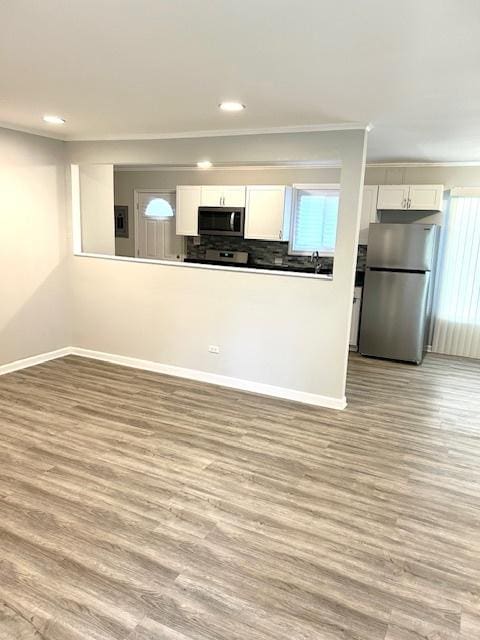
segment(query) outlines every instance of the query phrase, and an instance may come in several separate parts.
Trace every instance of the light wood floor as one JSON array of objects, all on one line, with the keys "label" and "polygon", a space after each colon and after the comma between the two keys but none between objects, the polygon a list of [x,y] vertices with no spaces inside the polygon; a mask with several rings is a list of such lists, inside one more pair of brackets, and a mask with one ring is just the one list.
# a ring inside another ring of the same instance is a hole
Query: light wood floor
[{"label": "light wood floor", "polygon": [[347,410],[340,412],[312,408],[72,357],[0,377],[0,640],[475,640],[480,638],[480,362],[429,356],[421,368],[353,357],[351,361]]}]

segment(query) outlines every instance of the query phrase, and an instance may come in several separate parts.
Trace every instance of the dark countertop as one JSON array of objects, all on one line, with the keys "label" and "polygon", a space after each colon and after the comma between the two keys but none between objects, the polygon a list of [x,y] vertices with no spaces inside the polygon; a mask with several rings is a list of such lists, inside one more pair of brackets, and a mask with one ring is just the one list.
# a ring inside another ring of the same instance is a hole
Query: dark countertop
[{"label": "dark countertop", "polygon": [[[314,275],[315,271],[313,266],[300,264],[296,265],[291,264],[287,265],[283,264],[279,265],[260,263],[254,263],[250,262],[246,264],[230,264],[220,261],[210,261],[199,258],[187,258],[183,261],[190,263],[207,264],[222,266],[235,267],[277,271],[310,274]],[[355,286],[363,287],[365,274],[363,271],[356,270]],[[331,269],[321,269],[317,274],[322,275],[331,276],[332,272]]]},{"label": "dark countertop", "polygon": [[[315,272],[314,267],[309,265],[294,265],[290,264],[288,265],[282,264],[280,265],[250,262],[246,264],[238,263],[228,263],[221,261],[206,260],[198,258],[186,258],[184,261],[189,263],[204,264],[233,267],[266,270],[271,270],[285,272],[292,272],[310,274],[314,274]],[[322,270],[318,272],[321,275],[331,275],[332,273],[330,269]]]}]

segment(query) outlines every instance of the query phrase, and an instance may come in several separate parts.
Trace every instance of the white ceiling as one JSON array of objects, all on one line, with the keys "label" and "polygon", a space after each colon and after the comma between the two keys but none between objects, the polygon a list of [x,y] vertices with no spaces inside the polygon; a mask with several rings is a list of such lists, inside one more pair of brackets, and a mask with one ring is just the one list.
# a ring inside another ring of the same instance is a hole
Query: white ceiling
[{"label": "white ceiling", "polygon": [[[373,123],[368,155],[369,161],[480,161],[480,0],[217,0],[41,0],[0,0],[0,123],[66,139],[96,139],[144,136],[167,133],[229,130],[337,123]],[[240,114],[221,113],[216,105],[224,99],[240,99],[248,108]],[[44,113],[59,114],[68,120],[61,130],[41,121]]]}]

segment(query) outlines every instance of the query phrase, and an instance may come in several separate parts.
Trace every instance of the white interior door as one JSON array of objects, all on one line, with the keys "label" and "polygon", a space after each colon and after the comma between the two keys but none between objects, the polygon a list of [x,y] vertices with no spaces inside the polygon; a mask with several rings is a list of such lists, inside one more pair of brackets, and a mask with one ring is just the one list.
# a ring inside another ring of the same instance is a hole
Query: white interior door
[{"label": "white interior door", "polygon": [[164,260],[174,260],[181,261],[184,257],[184,237],[176,235],[175,202],[175,191],[136,191],[136,211],[137,215],[136,234],[136,256],[142,258]]}]

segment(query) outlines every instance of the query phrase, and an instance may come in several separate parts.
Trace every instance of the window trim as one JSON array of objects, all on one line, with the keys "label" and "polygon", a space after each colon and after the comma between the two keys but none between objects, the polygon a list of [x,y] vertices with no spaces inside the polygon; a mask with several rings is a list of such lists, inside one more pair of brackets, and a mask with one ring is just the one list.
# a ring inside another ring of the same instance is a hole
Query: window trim
[{"label": "window trim", "polygon": [[[288,254],[294,256],[311,256],[313,252],[295,250],[293,245],[295,237],[295,214],[298,190],[307,189],[338,190],[340,199],[340,183],[294,183],[292,186],[292,207],[290,219],[290,230],[288,248]],[[334,257],[336,251],[326,252],[328,251],[319,252],[319,257]]]}]

